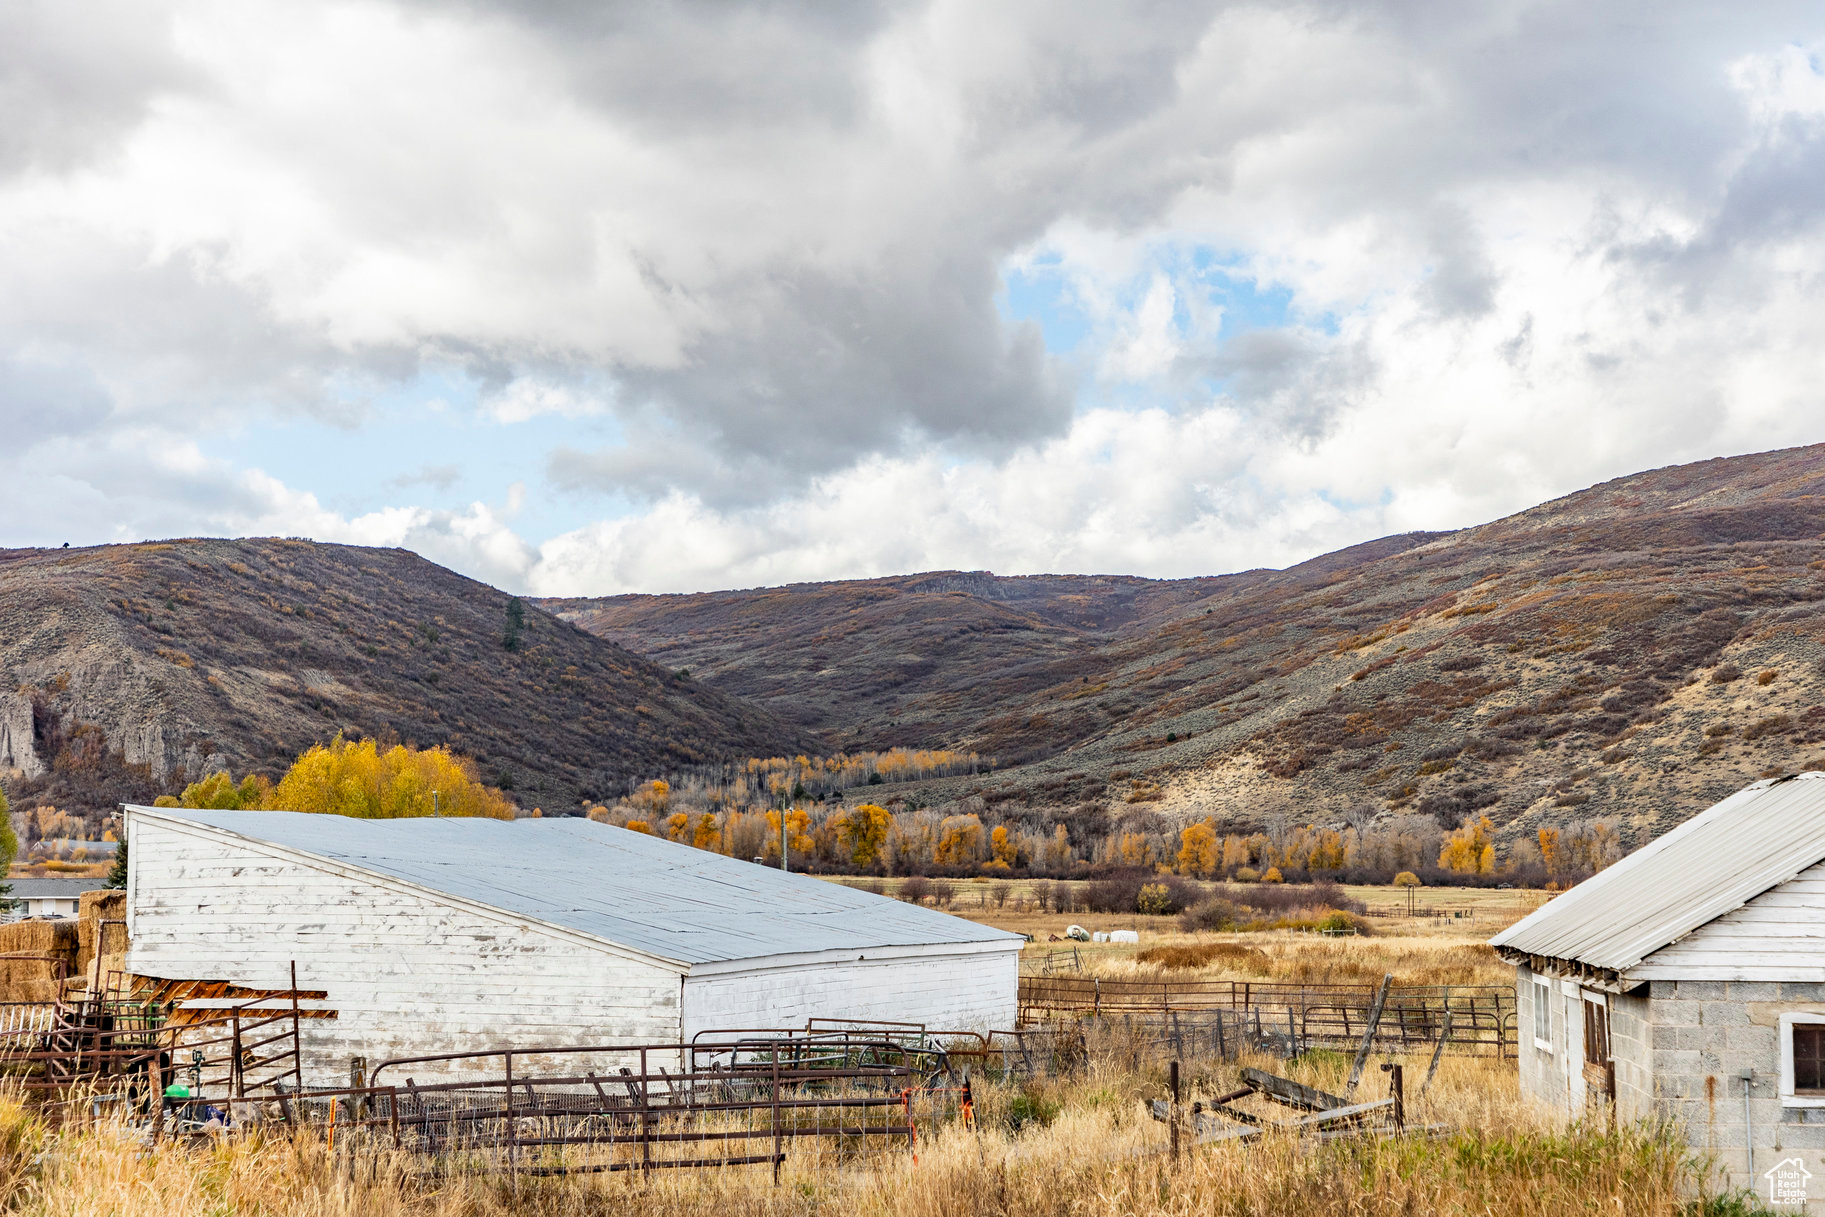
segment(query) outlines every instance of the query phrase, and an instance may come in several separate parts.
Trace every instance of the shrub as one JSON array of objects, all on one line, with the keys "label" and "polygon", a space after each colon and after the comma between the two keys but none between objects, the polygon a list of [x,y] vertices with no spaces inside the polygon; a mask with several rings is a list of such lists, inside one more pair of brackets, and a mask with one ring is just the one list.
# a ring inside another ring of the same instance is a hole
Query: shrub
[{"label": "shrub", "polygon": [[1766,686],[1773,682],[1778,676],[1778,671],[1770,669],[1760,672],[1756,679],[1758,685]]},{"label": "shrub", "polygon": [[1169,915],[1180,911],[1180,906],[1165,883],[1144,884],[1137,894],[1136,911],[1145,915]]},{"label": "shrub", "polygon": [[1261,877],[1262,883],[1282,883],[1284,880],[1281,871],[1276,867],[1270,867]]},{"label": "shrub", "polygon": [[1717,684],[1726,684],[1739,679],[1742,675],[1741,669],[1733,663],[1725,663],[1718,666],[1711,675],[1711,682]]},{"label": "shrub", "polygon": [[1423,886],[1421,880],[1412,871],[1401,871],[1392,880],[1393,885],[1400,888],[1410,888]]},{"label": "shrub", "polygon": [[1155,947],[1141,951],[1136,956],[1136,961],[1173,969],[1186,969],[1203,967],[1218,962],[1242,965],[1254,970],[1266,971],[1269,961],[1265,953],[1257,948],[1235,943],[1200,943],[1202,944]]},{"label": "shrub", "polygon": [[1366,920],[1350,913],[1341,911],[1332,911],[1315,922],[1311,928],[1318,931],[1335,933],[1350,932],[1366,937],[1372,932]]},{"label": "shrub", "polygon": [[1011,1133],[1018,1133],[1028,1127],[1045,1127],[1050,1125],[1061,1112],[1062,1106],[1059,1102],[1046,1098],[1029,1085],[1010,1099],[1003,1113],[1003,1123]]},{"label": "shrub", "polygon": [[1180,921],[1181,928],[1188,932],[1211,931],[1230,931],[1243,928],[1250,919],[1241,906],[1230,900],[1219,898],[1212,898],[1198,903],[1182,914]]},{"label": "shrub", "polygon": [[1251,884],[1258,882],[1262,876],[1257,870],[1247,867],[1241,867],[1234,872],[1235,882]]},{"label": "shrub", "polygon": [[948,908],[955,898],[955,890],[952,884],[944,880],[930,880],[930,895],[935,906]]},{"label": "shrub", "polygon": [[900,886],[898,895],[901,900],[918,905],[932,894],[932,883],[923,876],[914,875],[906,878]]}]

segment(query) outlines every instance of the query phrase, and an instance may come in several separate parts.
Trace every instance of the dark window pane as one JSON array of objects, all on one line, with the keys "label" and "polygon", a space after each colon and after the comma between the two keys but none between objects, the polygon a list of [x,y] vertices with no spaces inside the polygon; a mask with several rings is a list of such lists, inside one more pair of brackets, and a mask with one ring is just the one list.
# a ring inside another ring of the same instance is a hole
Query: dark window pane
[{"label": "dark window pane", "polygon": [[1795,1092],[1825,1092],[1825,1025],[1809,1024],[1795,1024],[1792,1029]]}]

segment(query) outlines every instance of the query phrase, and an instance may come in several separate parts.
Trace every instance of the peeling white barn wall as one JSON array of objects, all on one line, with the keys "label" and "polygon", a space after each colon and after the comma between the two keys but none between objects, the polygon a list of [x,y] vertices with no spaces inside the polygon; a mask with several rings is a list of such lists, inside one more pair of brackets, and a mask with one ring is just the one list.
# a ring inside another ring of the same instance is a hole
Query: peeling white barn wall
[{"label": "peeling white barn wall", "polygon": [[[273,846],[141,813],[129,813],[129,971],[158,978],[223,980],[256,988],[284,988],[296,959],[300,987],[326,990],[339,1018],[303,1022],[305,1082],[318,1085],[346,1085],[349,1057],[363,1055],[371,1067],[386,1058],[516,1046],[675,1042],[681,1032],[681,969],[523,918]],[[428,1067],[413,1074],[422,1083],[438,1073]]]},{"label": "peeling white barn wall", "polygon": [[887,948],[694,966],[684,984],[684,1026],[686,1038],[711,1028],[800,1028],[811,1018],[858,1019],[921,1023],[935,1030],[1013,1029],[1017,1015],[1019,942]]}]

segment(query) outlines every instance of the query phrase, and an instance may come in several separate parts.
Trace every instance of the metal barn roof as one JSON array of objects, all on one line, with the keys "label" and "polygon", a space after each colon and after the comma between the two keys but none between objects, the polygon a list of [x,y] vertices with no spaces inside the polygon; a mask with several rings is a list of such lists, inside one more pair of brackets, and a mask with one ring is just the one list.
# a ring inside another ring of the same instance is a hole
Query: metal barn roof
[{"label": "metal barn roof", "polygon": [[822,951],[944,944],[1022,942],[1022,936],[842,885],[765,867],[585,819],[418,818],[378,820],[289,812],[134,807],[133,813],[185,821],[356,867],[560,926],[676,962],[707,963]]},{"label": "metal barn roof", "polygon": [[1810,772],[1791,777],[1765,780],[1746,787],[1554,899],[1491,940],[1494,946],[1621,973],[1700,927],[1737,908],[1825,858],[1825,773]]}]

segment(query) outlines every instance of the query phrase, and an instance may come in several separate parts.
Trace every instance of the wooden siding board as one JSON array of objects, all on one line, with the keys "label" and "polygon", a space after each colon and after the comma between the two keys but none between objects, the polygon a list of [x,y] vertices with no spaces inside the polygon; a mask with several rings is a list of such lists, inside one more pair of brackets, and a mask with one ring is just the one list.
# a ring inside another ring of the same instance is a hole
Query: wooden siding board
[{"label": "wooden siding board", "polygon": [[1820,863],[1647,957],[1642,963],[1626,972],[1629,980],[1817,980],[1825,978],[1825,863]]},{"label": "wooden siding board", "polygon": [[706,1030],[733,1027],[800,1027],[812,1018],[889,1020],[921,1023],[932,1029],[955,1030],[1012,1029],[1017,1014],[1018,950],[942,952],[935,949],[916,955],[807,963],[792,967],[773,967],[744,972],[687,976],[684,987],[684,1024],[687,1037]]},{"label": "wooden siding board", "polygon": [[[129,969],[145,976],[226,980],[251,987],[283,987],[295,959],[301,984],[326,990],[339,1019],[306,1024],[304,1065],[308,1082],[331,1085],[346,1081],[350,1056],[379,1059],[530,1044],[547,1046],[670,1041],[680,1034],[680,970],[624,956],[511,914],[495,916],[386,883],[284,859],[247,860],[247,842],[170,828],[149,818],[134,826]],[[428,1068],[417,1073],[421,1082],[437,1073]]]}]

